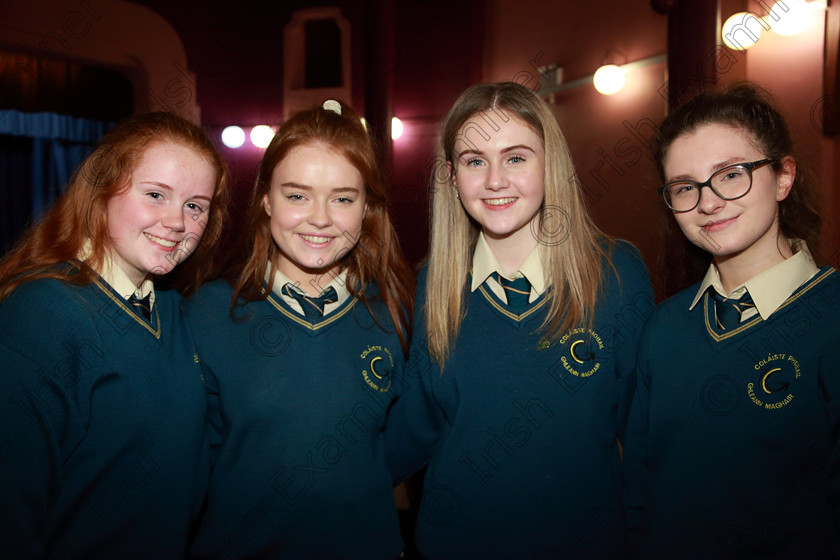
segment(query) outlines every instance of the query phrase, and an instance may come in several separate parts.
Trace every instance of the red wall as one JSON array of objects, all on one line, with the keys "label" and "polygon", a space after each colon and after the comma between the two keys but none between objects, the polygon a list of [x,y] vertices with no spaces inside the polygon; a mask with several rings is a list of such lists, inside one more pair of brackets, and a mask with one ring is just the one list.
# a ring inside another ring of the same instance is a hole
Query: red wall
[{"label": "red wall", "polygon": [[[655,190],[657,183],[650,161],[648,141],[654,132],[653,125],[665,116],[667,82],[666,65],[662,62],[627,72],[625,88],[610,97],[598,93],[590,80],[555,94],[552,106],[568,142],[589,207],[598,226],[607,233],[630,241],[639,247],[652,271],[658,254],[661,208]],[[562,68],[564,84],[591,76],[603,62],[627,63],[665,54],[667,18],[654,12],[646,2],[611,3],[606,2],[545,3],[538,0],[497,0],[489,4],[485,72],[488,80],[510,79],[524,71],[539,76],[529,61],[538,59],[540,65],[555,64]]]},{"label": "red wall", "polygon": [[[434,147],[441,120],[457,96],[469,85],[483,81],[508,80],[530,75],[536,88],[540,77],[534,65],[556,63],[563,69],[565,83],[588,77],[605,61],[631,62],[666,53],[667,16],[655,13],[648,2],[509,0],[423,1],[393,0],[396,56],[393,66],[393,111],[405,123],[405,135],[393,144],[392,214],[407,255],[416,262],[426,255],[429,175],[436,166]],[[659,63],[628,72],[626,88],[614,96],[602,96],[587,81],[554,95],[552,107],[568,140],[595,221],[607,233],[630,240],[641,249],[652,271],[658,258],[661,204],[654,191],[657,185],[647,148],[654,124],[664,116],[667,87],[666,64]],[[315,0],[289,3],[226,4],[213,10],[194,2],[173,3],[165,0],[139,2],[161,14],[183,41],[183,52],[163,53],[161,60],[184,59],[194,74],[201,119],[216,138],[226,124],[278,123],[283,111],[282,88],[283,63],[282,30],[293,10],[321,4]],[[772,90],[791,121],[801,154],[800,168],[809,168],[824,188],[822,200],[826,222],[825,246],[829,255],[837,253],[840,224],[833,218],[839,212],[840,140],[823,136],[813,114],[823,110],[824,13],[818,13],[804,33],[787,39],[768,32],[748,53],[720,50],[718,68],[721,82],[747,78]],[[369,65],[364,49],[364,36],[379,32],[365,15],[365,3],[342,0],[337,3],[352,26],[353,103],[363,113],[365,75]],[[252,185],[261,151],[254,148],[228,149],[218,145],[230,163],[238,195],[233,213],[237,214]],[[722,0],[725,12],[745,7],[763,15],[764,9],[751,0]],[[139,13],[137,7],[125,1],[106,4],[112,12],[123,5],[126,14]],[[134,84],[157,83],[168,76],[133,76]],[[50,0],[63,9],[78,9],[79,1]],[[120,42],[116,37],[113,50],[101,49],[109,66]]]}]

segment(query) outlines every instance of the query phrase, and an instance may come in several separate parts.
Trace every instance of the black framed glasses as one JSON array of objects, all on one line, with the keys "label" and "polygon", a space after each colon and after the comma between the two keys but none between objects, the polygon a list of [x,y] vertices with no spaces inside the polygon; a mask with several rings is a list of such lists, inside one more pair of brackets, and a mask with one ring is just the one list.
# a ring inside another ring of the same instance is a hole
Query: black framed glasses
[{"label": "black framed glasses", "polygon": [[668,207],[675,212],[687,212],[693,210],[699,204],[703,187],[709,187],[715,195],[724,200],[729,201],[743,197],[750,191],[752,184],[752,174],[754,170],[776,161],[775,158],[767,158],[752,162],[740,163],[728,166],[713,173],[707,181],[703,182],[688,180],[673,181],[659,188],[658,192],[662,195]]}]

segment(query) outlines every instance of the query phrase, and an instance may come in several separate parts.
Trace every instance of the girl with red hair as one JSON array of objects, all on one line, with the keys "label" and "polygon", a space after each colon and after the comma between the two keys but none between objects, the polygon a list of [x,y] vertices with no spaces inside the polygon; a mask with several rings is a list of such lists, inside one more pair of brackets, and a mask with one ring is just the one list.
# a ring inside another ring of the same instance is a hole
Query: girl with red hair
[{"label": "girl with red hair", "polygon": [[357,115],[346,105],[330,99],[323,105],[294,115],[282,125],[264,153],[246,219],[245,235],[238,254],[246,257],[229,278],[203,286],[189,302],[188,314],[211,387],[211,421],[217,436],[206,512],[191,551],[194,558],[348,558],[395,559],[402,553],[402,543],[384,446],[384,421],[398,385],[409,341],[413,285],[391,221],[371,139]]},{"label": "girl with red hair", "polygon": [[208,470],[208,447],[205,435],[206,395],[197,356],[182,314],[182,297],[175,291],[156,290],[153,282],[189,257],[189,285],[202,277],[224,221],[228,181],[226,168],[202,129],[167,112],[131,116],[111,130],[74,175],[65,195],[0,263],[0,504],[0,548],[8,558],[184,558],[191,527],[203,500]]}]

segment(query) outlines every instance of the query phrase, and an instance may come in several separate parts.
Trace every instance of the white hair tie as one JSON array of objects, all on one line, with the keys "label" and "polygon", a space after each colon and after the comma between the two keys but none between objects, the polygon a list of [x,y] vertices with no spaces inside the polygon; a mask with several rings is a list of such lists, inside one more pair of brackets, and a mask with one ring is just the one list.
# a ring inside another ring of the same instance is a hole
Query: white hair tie
[{"label": "white hair tie", "polygon": [[341,106],[339,102],[333,99],[329,99],[324,102],[322,106],[324,110],[331,111],[341,116]]}]

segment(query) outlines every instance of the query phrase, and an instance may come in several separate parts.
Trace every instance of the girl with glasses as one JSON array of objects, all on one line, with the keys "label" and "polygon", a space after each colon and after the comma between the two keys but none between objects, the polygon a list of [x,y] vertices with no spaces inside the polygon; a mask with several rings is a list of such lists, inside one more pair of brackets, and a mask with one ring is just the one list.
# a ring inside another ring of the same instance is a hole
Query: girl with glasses
[{"label": "girl with glasses", "polygon": [[621,506],[620,451],[634,378],[636,343],[653,304],[649,278],[638,251],[627,243],[610,239],[593,224],[585,206],[565,140],[549,107],[532,91],[514,82],[472,86],[457,100],[444,121],[434,184],[430,256],[420,275],[415,315],[417,322],[407,372],[408,384],[390,414],[387,427],[395,477],[399,480],[428,462],[415,537],[421,556],[432,559],[559,558],[615,559],[621,557],[625,538]]},{"label": "girl with glasses", "polygon": [[659,190],[684,238],[698,250],[686,251],[685,271],[700,271],[693,284],[659,306],[646,327],[639,354],[639,379],[631,415],[625,459],[628,478],[627,500],[632,539],[639,558],[835,558],[840,554],[840,448],[840,381],[836,361],[840,344],[840,275],[831,267],[819,267],[817,245],[820,223],[809,184],[796,162],[788,127],[765,93],[750,85],[740,85],[719,93],[702,93],[665,118],[655,139],[655,159],[665,185]]}]

